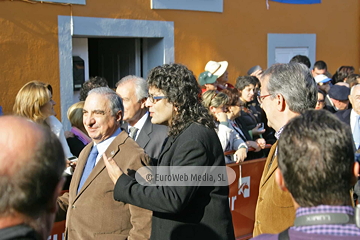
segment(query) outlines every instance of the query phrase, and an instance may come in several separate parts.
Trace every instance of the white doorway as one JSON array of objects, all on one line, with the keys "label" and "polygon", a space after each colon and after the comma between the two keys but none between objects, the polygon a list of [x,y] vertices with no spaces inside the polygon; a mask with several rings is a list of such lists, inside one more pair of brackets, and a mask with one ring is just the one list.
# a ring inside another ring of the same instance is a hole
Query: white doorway
[{"label": "white doorway", "polygon": [[316,34],[270,34],[269,32],[267,39],[267,59],[268,67],[276,63],[288,63],[293,56],[298,55],[303,55],[307,56],[313,65],[316,60]]},{"label": "white doorway", "polygon": [[303,55],[309,57],[309,49],[307,48],[300,48],[302,47],[296,48],[284,48],[278,47],[276,48],[275,49],[275,63],[289,63],[289,62],[294,56],[299,55]]}]

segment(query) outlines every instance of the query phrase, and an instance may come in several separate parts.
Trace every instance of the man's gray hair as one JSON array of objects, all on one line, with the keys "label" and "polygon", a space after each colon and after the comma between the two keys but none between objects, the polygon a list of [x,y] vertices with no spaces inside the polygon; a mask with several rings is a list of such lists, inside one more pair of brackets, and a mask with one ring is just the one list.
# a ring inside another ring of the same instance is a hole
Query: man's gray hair
[{"label": "man's gray hair", "polygon": [[277,64],[273,65],[263,73],[262,78],[269,77],[267,88],[268,93],[272,95],[273,98],[277,94],[281,94],[284,98],[290,110],[297,113],[301,113],[309,109],[315,108],[317,101],[317,88],[316,83],[314,79],[311,74],[310,70],[304,64],[296,63],[291,63],[287,64]]},{"label": "man's gray hair", "polygon": [[107,87],[101,87],[93,89],[88,93],[88,96],[92,94],[97,94],[105,96],[108,100],[110,105],[109,106],[112,112],[113,117],[114,116],[120,111],[124,112],[124,108],[123,105],[121,98],[116,94],[116,92],[111,89]]},{"label": "man's gray hair", "polygon": [[146,80],[140,77],[133,75],[129,75],[125,77],[124,77],[117,82],[116,87],[118,87],[126,83],[132,82],[134,85],[135,89],[135,93],[138,101],[148,97],[148,85]]}]

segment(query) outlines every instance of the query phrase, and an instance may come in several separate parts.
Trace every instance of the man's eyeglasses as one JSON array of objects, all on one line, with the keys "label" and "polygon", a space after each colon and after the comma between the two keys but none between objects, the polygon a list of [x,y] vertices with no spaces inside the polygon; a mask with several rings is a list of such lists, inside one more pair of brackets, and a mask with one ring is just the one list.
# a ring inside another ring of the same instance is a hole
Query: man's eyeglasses
[{"label": "man's eyeglasses", "polygon": [[162,99],[167,98],[167,96],[157,96],[149,95],[147,99],[152,103],[156,103]]},{"label": "man's eyeglasses", "polygon": [[267,95],[261,95],[263,96],[259,95],[258,94],[257,99],[260,105],[261,103],[262,105],[263,100],[267,97],[272,95],[273,94],[269,94]]}]

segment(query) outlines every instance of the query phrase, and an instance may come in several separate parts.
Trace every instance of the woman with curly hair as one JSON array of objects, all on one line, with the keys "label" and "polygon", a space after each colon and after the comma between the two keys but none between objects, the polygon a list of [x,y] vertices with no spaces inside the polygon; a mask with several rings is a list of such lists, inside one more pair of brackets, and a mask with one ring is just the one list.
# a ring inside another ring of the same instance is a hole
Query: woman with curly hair
[{"label": "woman with curly hair", "polygon": [[[201,103],[200,94],[200,89],[192,72],[184,66],[179,64],[166,64],[151,70],[148,77],[149,91],[149,96],[146,102],[154,124],[161,124],[169,126],[169,137],[163,148],[158,161],[158,167],[168,167],[169,174],[173,174],[174,168],[187,167],[200,167],[204,169],[211,167],[224,167],[225,163],[222,148],[214,128],[214,122],[207,110]],[[229,189],[227,184],[219,186],[215,184],[204,186],[199,183],[193,184],[173,184],[150,186],[142,185],[122,172],[113,160],[104,156],[104,160],[110,177],[115,184],[114,199],[148,209],[153,211],[151,239],[161,240],[178,239],[234,239],[234,234],[228,200]]]}]

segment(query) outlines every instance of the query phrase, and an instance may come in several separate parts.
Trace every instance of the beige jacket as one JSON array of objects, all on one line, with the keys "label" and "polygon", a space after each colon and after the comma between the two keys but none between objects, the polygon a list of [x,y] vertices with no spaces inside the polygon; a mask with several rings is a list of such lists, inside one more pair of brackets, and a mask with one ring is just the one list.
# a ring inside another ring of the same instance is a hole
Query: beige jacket
[{"label": "beige jacket", "polygon": [[[77,195],[77,190],[87,158],[93,144],[89,143],[80,154],[76,169],[71,182],[69,192],[58,198],[59,210],[56,221],[64,220],[66,213],[66,224],[65,239],[76,240],[81,239],[85,240],[96,239],[103,239],[110,240],[114,239],[121,240],[130,239],[128,240],[146,239],[150,238],[152,212],[123,202],[115,201],[113,195],[114,185],[109,176],[104,163],[102,159],[98,162],[81,189]],[[150,159],[138,145],[128,135],[125,131],[122,131],[114,140],[105,152],[108,157],[112,156],[123,171],[130,176],[134,176],[136,170],[141,167],[149,164]]]},{"label": "beige jacket", "polygon": [[[259,194],[255,214],[255,221],[253,235],[254,237],[263,233],[273,234],[278,233],[293,225],[295,217],[295,211],[290,193],[282,191],[277,184],[275,180],[275,171],[278,167],[278,161],[275,152],[278,142],[276,142],[272,147],[266,161],[261,179],[259,189]],[[269,166],[272,159],[273,160],[269,169]]]}]

